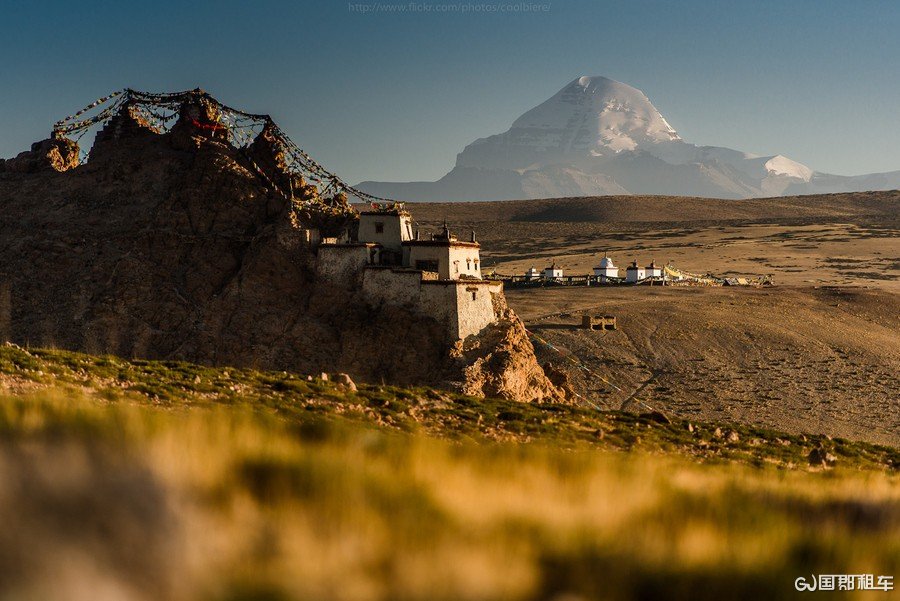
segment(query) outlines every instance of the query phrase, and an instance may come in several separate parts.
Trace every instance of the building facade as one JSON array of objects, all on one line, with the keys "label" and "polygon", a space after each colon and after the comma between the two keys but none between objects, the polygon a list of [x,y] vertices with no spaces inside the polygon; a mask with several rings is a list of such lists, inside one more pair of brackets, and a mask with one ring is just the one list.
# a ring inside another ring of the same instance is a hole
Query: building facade
[{"label": "building facade", "polygon": [[646,278],[646,272],[643,267],[639,267],[636,260],[626,268],[626,282],[631,283],[636,283]]},{"label": "building facade", "polygon": [[554,263],[544,269],[543,276],[545,280],[552,280],[563,277],[563,270]]},{"label": "building facade", "polygon": [[460,241],[445,224],[439,233],[422,240],[413,229],[411,215],[397,205],[361,213],[356,240],[349,242],[330,242],[317,246],[317,275],[335,285],[361,291],[371,305],[385,304],[402,307],[432,317],[445,324],[448,337],[454,340],[462,340],[478,333],[497,320],[497,297],[502,294],[502,282],[482,280],[480,261],[480,247],[472,233],[470,241]]},{"label": "building facade", "polygon": [[614,265],[612,260],[608,256],[604,256],[601,260],[598,266],[593,268],[594,276],[598,277],[601,283],[605,283],[612,279],[619,279],[619,268]]}]

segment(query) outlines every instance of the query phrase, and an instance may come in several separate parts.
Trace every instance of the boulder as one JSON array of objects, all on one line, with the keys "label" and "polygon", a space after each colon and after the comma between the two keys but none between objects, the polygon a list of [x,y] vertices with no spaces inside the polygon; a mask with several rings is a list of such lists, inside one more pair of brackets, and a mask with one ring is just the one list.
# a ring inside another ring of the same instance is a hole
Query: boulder
[{"label": "boulder", "polygon": [[50,171],[63,172],[76,167],[80,164],[79,154],[80,150],[77,143],[63,136],[55,136],[32,144],[31,149],[20,153],[14,158],[5,161],[4,168],[7,172],[30,173],[35,173],[43,171]]},{"label": "boulder", "polygon": [[333,375],[333,381],[339,385],[344,387],[353,392],[356,392],[358,389],[356,385],[349,375],[345,373],[338,373]]},{"label": "boulder", "polygon": [[833,467],[837,461],[837,457],[825,449],[822,445],[813,448],[808,455],[808,461],[810,466],[821,467]]}]

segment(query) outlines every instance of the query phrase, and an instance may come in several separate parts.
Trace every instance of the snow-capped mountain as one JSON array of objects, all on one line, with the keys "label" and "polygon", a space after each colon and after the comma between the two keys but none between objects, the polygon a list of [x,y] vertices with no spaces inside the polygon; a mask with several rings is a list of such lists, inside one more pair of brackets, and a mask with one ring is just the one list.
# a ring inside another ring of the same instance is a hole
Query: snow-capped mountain
[{"label": "snow-capped mountain", "polygon": [[850,177],[823,174],[781,155],[759,156],[722,147],[698,146],[684,141],[641,91],[615,80],[599,77],[578,77],[546,101],[520,116],[506,132],[473,141],[457,157],[456,166],[437,182],[394,183],[366,181],[358,187],[372,194],[404,200],[490,200],[619,194],[659,194],[735,198],[900,188],[900,172]]}]

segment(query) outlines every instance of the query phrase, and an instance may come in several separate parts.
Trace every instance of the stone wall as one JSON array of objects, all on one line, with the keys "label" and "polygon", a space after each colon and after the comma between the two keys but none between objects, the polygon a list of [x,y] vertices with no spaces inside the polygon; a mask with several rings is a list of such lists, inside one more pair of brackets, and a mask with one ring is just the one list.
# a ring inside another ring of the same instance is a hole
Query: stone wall
[{"label": "stone wall", "polygon": [[486,327],[497,320],[494,296],[502,294],[502,283],[498,282],[474,281],[467,282],[461,281],[456,283],[457,338],[464,340],[470,335],[478,334]]},{"label": "stone wall", "polygon": [[362,271],[370,260],[371,246],[364,244],[343,244],[333,245],[323,244],[318,247],[316,263],[316,275],[326,279],[336,285],[347,287],[357,287],[361,282]]},{"label": "stone wall", "polygon": [[[362,277],[362,289],[364,296],[374,304],[386,303],[391,305],[412,308],[419,307],[421,303],[420,294],[421,273],[413,270],[396,270],[389,267],[371,266],[363,270]],[[422,310],[423,313],[428,311]]]},{"label": "stone wall", "polygon": [[493,295],[502,294],[502,283],[496,282],[453,280],[435,280],[423,279],[421,272],[414,270],[398,270],[382,267],[370,266],[364,270],[362,288],[365,297],[375,304],[387,304],[406,308],[421,314],[430,316],[445,324],[448,337],[453,340],[459,340],[478,333],[497,319],[494,307]]}]

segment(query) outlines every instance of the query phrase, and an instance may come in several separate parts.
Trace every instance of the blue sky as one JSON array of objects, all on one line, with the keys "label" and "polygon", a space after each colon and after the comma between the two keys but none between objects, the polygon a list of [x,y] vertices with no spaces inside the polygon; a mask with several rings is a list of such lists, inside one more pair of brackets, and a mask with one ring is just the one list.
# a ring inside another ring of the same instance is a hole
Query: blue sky
[{"label": "blue sky", "polygon": [[[351,10],[352,1],[80,2],[0,2],[0,157],[12,156],[49,132],[52,123],[106,93],[126,86],[154,92],[203,87],[225,103],[254,112],[267,112],[309,153],[348,181],[436,179],[452,167],[456,153],[475,138],[505,131],[514,119],[579,75],[604,75],[640,88],[687,141],[735,148],[761,154],[781,153],[819,170],[847,175],[900,169],[900,3],[892,0],[710,1],[550,1],[548,11],[524,13],[364,12]],[[413,3],[469,6],[522,4],[516,0],[483,3],[440,1]]]}]

